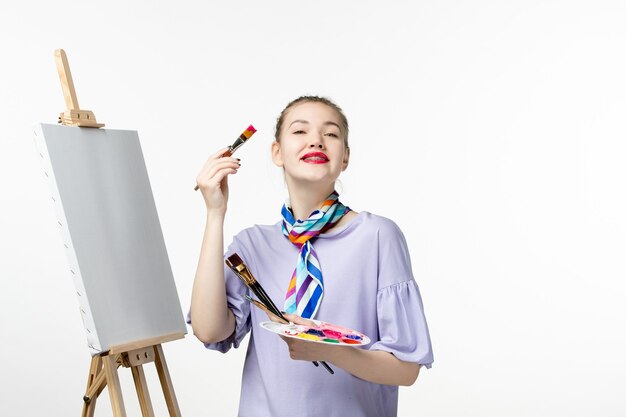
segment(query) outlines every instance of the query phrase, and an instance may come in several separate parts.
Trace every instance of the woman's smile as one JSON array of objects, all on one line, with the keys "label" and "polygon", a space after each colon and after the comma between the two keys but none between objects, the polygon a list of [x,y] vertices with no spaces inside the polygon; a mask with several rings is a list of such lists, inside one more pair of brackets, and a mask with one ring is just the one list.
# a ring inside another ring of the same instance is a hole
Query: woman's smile
[{"label": "woman's smile", "polygon": [[319,152],[312,152],[305,154],[301,159],[302,161],[306,163],[317,164],[323,164],[329,162],[329,160],[325,153]]}]

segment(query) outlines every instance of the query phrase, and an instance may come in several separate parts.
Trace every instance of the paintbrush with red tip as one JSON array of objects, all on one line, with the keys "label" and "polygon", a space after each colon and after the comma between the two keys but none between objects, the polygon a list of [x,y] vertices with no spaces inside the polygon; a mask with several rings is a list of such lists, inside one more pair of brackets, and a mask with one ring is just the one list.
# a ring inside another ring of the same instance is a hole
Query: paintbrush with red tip
[{"label": "paintbrush with red tip", "polygon": [[[220,157],[229,157],[251,137],[257,130],[250,124],[247,129],[237,138],[233,144],[229,146],[227,151]],[[194,189],[196,191],[200,188],[197,184]]]}]

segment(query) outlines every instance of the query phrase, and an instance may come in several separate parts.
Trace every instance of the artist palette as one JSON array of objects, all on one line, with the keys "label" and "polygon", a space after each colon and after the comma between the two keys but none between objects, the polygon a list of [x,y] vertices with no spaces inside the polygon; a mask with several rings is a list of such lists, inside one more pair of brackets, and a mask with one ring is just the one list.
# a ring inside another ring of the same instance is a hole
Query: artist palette
[{"label": "artist palette", "polygon": [[316,327],[294,324],[284,324],[271,321],[260,322],[260,326],[269,331],[287,337],[313,342],[341,346],[360,346],[370,344],[370,339],[366,335],[351,329],[320,321],[314,320]]}]

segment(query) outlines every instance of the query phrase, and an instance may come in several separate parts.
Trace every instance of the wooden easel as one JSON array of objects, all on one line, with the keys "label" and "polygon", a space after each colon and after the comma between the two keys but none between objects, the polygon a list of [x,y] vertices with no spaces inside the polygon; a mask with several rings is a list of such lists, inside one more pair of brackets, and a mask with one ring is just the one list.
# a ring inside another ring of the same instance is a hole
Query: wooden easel
[{"label": "wooden easel", "polygon": [[70,126],[87,127],[99,128],[105,125],[97,123],[94,113],[92,111],[79,109],[79,106],[67,58],[63,49],[59,49],[55,51],[55,58],[66,104],[66,111],[60,113],[59,119],[59,123]]},{"label": "wooden easel", "polygon": [[[143,369],[144,364],[154,362],[156,367],[170,416],[175,417],[181,416],[161,344],[167,342],[183,338],[185,333],[173,333],[167,335],[111,347],[107,352],[100,353],[92,358],[82,412],[82,417],[93,417],[96,403],[98,397],[106,386],[108,389],[114,417],[126,417],[126,415],[117,368],[123,366],[131,369],[143,417],[154,417],[154,414]],[[59,123],[70,126],[99,128],[105,125],[97,123],[94,113],[88,110],[80,110],[66,54],[63,49],[55,50],[55,58],[67,109],[59,115]]]},{"label": "wooden easel", "polygon": [[117,368],[121,365],[131,369],[143,417],[154,417],[154,414],[142,365],[146,363],[154,362],[157,370],[169,413],[170,417],[180,417],[181,415],[161,345],[163,343],[185,337],[183,333],[176,333],[166,336],[112,347],[109,351],[93,357],[91,363],[86,392],[83,398],[84,402],[82,417],[93,417],[97,398],[104,388],[107,385],[114,417],[126,417]]}]

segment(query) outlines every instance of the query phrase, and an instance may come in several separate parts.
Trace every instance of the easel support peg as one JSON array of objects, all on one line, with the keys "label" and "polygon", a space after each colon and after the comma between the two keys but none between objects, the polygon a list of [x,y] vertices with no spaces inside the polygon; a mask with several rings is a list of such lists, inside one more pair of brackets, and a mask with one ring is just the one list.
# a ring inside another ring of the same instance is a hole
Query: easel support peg
[{"label": "easel support peg", "polygon": [[88,110],[81,110],[79,107],[75,89],[67,57],[63,49],[59,49],[55,51],[55,58],[67,109],[59,115],[59,123],[70,126],[86,127],[99,128],[104,126],[104,124],[97,123],[94,113]]}]

